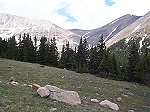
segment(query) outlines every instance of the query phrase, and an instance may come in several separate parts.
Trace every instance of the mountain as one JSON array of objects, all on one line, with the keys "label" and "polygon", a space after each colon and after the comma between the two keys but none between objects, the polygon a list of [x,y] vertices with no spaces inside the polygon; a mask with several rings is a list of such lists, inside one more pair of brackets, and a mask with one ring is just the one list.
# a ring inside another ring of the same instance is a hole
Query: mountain
[{"label": "mountain", "polygon": [[108,47],[114,44],[115,43],[116,43],[125,38],[126,38],[126,42],[127,44],[129,40],[132,39],[134,38],[132,37],[141,37],[143,39],[146,37],[150,37],[150,10],[148,13],[143,16],[127,27],[115,35],[110,39],[106,42],[106,46]]},{"label": "mountain", "polygon": [[[31,36],[32,37],[36,36],[38,39],[38,44],[39,42],[39,41],[42,36],[46,36],[48,39],[49,40],[53,37],[55,36],[59,50],[61,50],[61,47],[64,43],[65,45],[68,40],[72,46],[74,46],[78,45],[76,41],[78,37],[77,35],[72,32],[71,32],[60,27],[48,21],[35,19],[25,18],[27,17],[21,17],[13,15],[2,13],[0,13],[0,37],[4,38],[8,38],[13,36],[14,34],[18,39],[19,35],[23,35],[25,33],[29,33]],[[77,38],[72,38],[75,37]]]},{"label": "mountain", "polygon": [[89,30],[85,30],[73,29],[69,31],[71,31],[78,35],[85,37],[86,37],[89,43],[89,44],[94,45],[98,42],[100,34],[103,34],[105,42],[106,41],[107,41],[113,37],[114,35],[118,33],[122,30],[130,25],[141,17],[142,16],[137,16],[128,14],[126,15],[125,15],[113,21],[102,27],[95,29]]}]

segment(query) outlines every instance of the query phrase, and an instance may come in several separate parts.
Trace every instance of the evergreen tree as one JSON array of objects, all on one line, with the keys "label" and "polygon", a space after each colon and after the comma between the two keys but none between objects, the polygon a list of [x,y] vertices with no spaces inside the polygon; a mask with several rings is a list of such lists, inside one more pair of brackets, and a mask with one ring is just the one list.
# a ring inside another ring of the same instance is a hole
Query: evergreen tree
[{"label": "evergreen tree", "polygon": [[144,55],[142,55],[136,67],[136,68],[138,72],[138,82],[146,84],[150,84],[150,56],[149,49],[147,48],[144,53]]},{"label": "evergreen tree", "polygon": [[77,62],[78,70],[76,71],[81,72],[87,72],[88,66],[88,57],[89,59],[88,52],[89,52],[87,40],[85,38],[83,42],[82,40],[82,38],[81,36],[79,47],[78,45],[77,58]]},{"label": "evergreen tree", "polygon": [[47,38],[46,37],[42,37],[40,41],[40,44],[38,52],[38,61],[39,63],[44,65],[46,62],[45,55],[46,57],[46,50],[47,52],[46,46]]},{"label": "evergreen tree", "polygon": [[0,57],[5,58],[6,58],[7,46],[8,42],[4,39],[4,41],[0,36]]},{"label": "evergreen tree", "polygon": [[65,45],[63,45],[61,55],[59,62],[59,67],[61,68],[65,68]]},{"label": "evergreen tree", "polygon": [[75,51],[74,53],[73,49],[70,48],[69,43],[69,41],[66,45],[65,51],[64,54],[65,60],[64,64],[66,69],[73,70],[76,68],[76,64],[75,55]]},{"label": "evergreen tree", "polygon": [[22,40],[20,35],[20,39],[19,46],[18,58],[20,61],[31,62],[31,63],[36,62],[36,53],[35,49],[33,45],[33,43],[30,36],[28,35],[30,34],[25,35],[27,34],[24,34]]},{"label": "evergreen tree", "polygon": [[24,43],[26,35],[24,33],[23,38],[20,34],[19,40],[18,51],[18,59],[16,60],[23,61],[24,61],[25,51],[24,50],[25,48],[24,45],[25,47]]},{"label": "evergreen tree", "polygon": [[54,36],[53,40],[52,38],[51,41],[49,49],[50,55],[49,56],[49,60],[50,66],[54,66],[57,67],[58,65],[58,53],[56,44],[56,40]]},{"label": "evergreen tree", "polygon": [[109,65],[108,63],[109,67],[109,71],[111,74],[110,78],[111,76],[114,80],[115,79],[119,80],[121,77],[120,75],[119,77],[119,73],[117,65],[117,61],[114,53],[110,54],[112,53],[109,53],[109,60],[108,58],[109,61]]},{"label": "evergreen tree", "polygon": [[97,60],[99,64],[98,67],[98,73],[104,72],[104,73],[108,72],[106,70],[107,67],[108,69],[107,60],[107,56],[105,43],[103,39],[103,34],[102,36],[101,34],[100,39],[97,45],[97,53],[98,57]]},{"label": "evergreen tree", "polygon": [[128,65],[128,80],[130,81],[139,82],[138,74],[137,71],[136,67],[138,62],[139,62],[139,57],[138,48],[135,44],[134,42],[133,45],[131,47],[130,54],[129,52]]},{"label": "evergreen tree", "polygon": [[17,44],[15,38],[15,36],[12,37],[8,39],[7,52],[7,58],[15,60],[17,60],[17,52],[18,54]]},{"label": "evergreen tree", "polygon": [[97,61],[98,58],[97,51],[96,45],[94,48],[93,45],[90,51],[90,56],[89,63],[88,67],[89,73],[96,74],[98,73],[98,67],[99,63]]}]

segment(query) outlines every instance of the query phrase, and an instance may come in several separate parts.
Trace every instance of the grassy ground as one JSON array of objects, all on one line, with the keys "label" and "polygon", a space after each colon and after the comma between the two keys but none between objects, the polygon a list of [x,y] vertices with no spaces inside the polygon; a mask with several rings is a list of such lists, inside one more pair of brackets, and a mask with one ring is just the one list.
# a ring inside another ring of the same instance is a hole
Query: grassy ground
[{"label": "grassy ground", "polygon": [[[103,100],[107,99],[119,105],[119,112],[127,112],[131,109],[137,112],[150,112],[150,88],[131,83],[118,81],[108,80],[103,78],[99,78],[89,74],[81,74],[74,72],[61,69],[44,66],[37,64],[32,64],[23,62],[19,62],[10,60],[0,59],[0,112],[48,112],[52,108],[57,108],[57,112],[111,112],[113,111],[108,109],[100,106],[99,103],[95,104],[90,102],[90,99],[95,98],[99,100],[99,102],[103,101]],[[72,90],[78,92],[82,100],[82,104],[77,106],[73,106],[66,104],[62,102],[58,102],[47,98],[47,99],[39,97],[35,92],[33,92],[31,88],[23,86],[25,84],[29,85],[35,83],[39,84],[43,86],[48,84],[56,86],[60,88],[68,90]],[[10,77],[15,77],[19,84],[18,86],[13,86],[9,84]],[[119,97],[123,98],[121,102],[117,102],[115,99]]]}]

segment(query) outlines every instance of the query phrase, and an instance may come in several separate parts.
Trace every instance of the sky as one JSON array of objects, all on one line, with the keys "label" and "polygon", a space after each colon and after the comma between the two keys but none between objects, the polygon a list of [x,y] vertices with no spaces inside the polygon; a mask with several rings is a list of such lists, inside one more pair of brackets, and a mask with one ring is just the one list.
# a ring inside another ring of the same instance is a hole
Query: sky
[{"label": "sky", "polygon": [[37,19],[42,19],[50,21],[63,28],[68,29],[94,29],[100,27],[101,27],[114,20],[126,14],[136,15],[141,16],[150,11],[150,0],[0,0],[0,13],[6,13],[15,15],[20,16]]}]

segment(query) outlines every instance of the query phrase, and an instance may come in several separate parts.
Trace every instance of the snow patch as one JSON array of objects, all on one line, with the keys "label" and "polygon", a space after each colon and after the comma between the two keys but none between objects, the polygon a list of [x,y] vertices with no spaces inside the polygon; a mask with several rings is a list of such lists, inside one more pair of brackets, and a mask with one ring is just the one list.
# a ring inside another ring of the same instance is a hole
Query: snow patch
[{"label": "snow patch", "polygon": [[117,19],[113,21],[108,25],[110,25],[120,20],[118,19]]},{"label": "snow patch", "polygon": [[140,44],[140,48],[138,49],[141,49],[143,45],[142,44],[142,43],[146,37],[147,35],[146,33],[139,43]]},{"label": "snow patch", "polygon": [[133,33],[137,30],[138,30],[141,24],[137,26],[132,32]]},{"label": "snow patch", "polygon": [[127,44],[131,38],[132,37],[128,37],[127,39],[126,37],[125,43]]},{"label": "snow patch", "polygon": [[114,28],[109,35],[108,35],[104,41],[104,42],[111,36],[114,31],[117,31],[115,30],[119,27],[118,26]]},{"label": "snow patch", "polygon": [[90,33],[91,32],[87,32],[80,37],[84,38],[88,38],[90,36],[84,37]]}]

